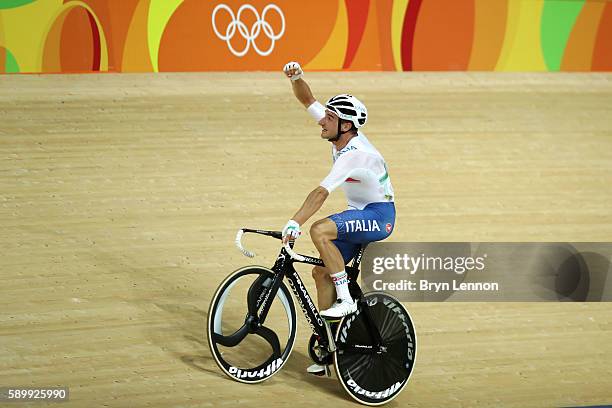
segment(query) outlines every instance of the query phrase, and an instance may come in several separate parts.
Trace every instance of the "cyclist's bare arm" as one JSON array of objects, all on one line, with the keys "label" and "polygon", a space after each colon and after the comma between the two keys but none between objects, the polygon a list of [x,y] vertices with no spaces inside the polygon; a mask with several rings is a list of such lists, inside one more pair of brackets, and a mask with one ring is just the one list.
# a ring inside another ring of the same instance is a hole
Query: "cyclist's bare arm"
[{"label": "cyclist's bare arm", "polygon": [[294,220],[299,224],[302,225],[313,215],[319,210],[329,195],[328,190],[323,187],[319,186],[312,191],[311,191],[300,208],[292,218]]},{"label": "cyclist's bare arm", "polygon": [[291,81],[292,85],[293,92],[296,97],[300,103],[302,103],[304,107],[308,108],[311,104],[315,102],[316,100],[312,94],[309,86],[304,79],[301,78],[295,81]]},{"label": "cyclist's bare arm", "polygon": [[294,62],[289,62],[284,68],[284,72],[287,77],[291,80],[293,92],[299,102],[303,104],[303,106],[307,108],[311,105],[316,101],[309,86],[303,78],[302,79],[303,72],[299,64]]}]

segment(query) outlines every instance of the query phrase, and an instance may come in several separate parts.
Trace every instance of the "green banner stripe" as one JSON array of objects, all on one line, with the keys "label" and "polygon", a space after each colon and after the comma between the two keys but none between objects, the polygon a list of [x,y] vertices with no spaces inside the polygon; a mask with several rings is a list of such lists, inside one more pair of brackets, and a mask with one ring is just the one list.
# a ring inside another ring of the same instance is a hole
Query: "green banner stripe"
[{"label": "green banner stripe", "polygon": [[0,0],[0,9],[6,9],[19,7],[33,2],[36,0]]},{"label": "green banner stripe", "polygon": [[11,52],[8,49],[4,48],[5,56],[4,72],[7,73],[15,73],[19,72],[19,66],[15,58]]},{"label": "green banner stripe", "polygon": [[560,68],[562,60],[569,37],[577,19],[584,5],[584,0],[563,1],[557,0],[546,0],[542,13],[541,28],[541,46],[544,59],[549,70],[557,72]]}]

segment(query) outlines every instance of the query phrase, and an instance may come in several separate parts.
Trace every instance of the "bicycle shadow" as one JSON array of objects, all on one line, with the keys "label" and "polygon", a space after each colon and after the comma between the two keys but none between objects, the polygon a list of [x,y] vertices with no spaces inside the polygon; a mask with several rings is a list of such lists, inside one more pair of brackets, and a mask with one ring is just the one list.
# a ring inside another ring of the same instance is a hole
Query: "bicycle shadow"
[{"label": "bicycle shadow", "polygon": [[216,365],[212,357],[203,355],[179,354],[175,356],[185,364],[193,369],[210,374],[214,375],[216,377],[230,380]]},{"label": "bicycle shadow", "polygon": [[331,396],[345,398],[346,394],[336,377],[332,366],[332,378],[315,376],[306,372],[306,368],[314,363],[306,353],[294,349],[289,359],[283,368],[285,375],[288,375],[299,383],[305,382],[314,386]]},{"label": "bicycle shadow", "polygon": [[[182,338],[191,345],[193,352],[188,353],[172,352],[173,356],[192,369],[233,383],[233,379],[229,378],[217,365],[211,353],[205,333],[206,318],[208,314],[208,308],[197,308],[190,305],[165,304],[156,306],[164,309],[168,313],[175,315],[175,321],[184,321]],[[306,368],[313,363],[305,349],[306,343],[303,344],[297,340],[290,356],[280,371],[271,379],[258,384],[258,387],[277,387],[280,380],[283,387],[292,389],[298,392],[304,392],[304,385],[307,384],[330,397],[338,398],[345,401],[353,401],[344,389],[337,378],[333,366],[331,366],[332,377],[319,377],[307,373]],[[308,329],[301,327],[297,334],[299,340],[311,334]],[[392,401],[386,405],[393,408],[398,406],[397,401]],[[252,352],[263,351],[252,348]],[[199,331],[193,331],[194,326]]]},{"label": "bicycle shadow", "polygon": [[[306,372],[306,368],[313,363],[307,353],[296,349],[303,346],[295,344],[293,349],[289,358],[281,370],[269,381],[264,381],[257,386],[272,387],[276,385],[274,380],[282,379],[284,376],[283,386],[292,388],[298,391],[303,391],[303,383],[307,383],[313,386],[331,396],[343,398],[346,398],[346,394],[333,373],[331,378],[314,376]],[[187,340],[201,348],[197,353],[189,354],[176,353],[176,357],[193,369],[215,375],[215,377],[222,378],[227,380],[233,382],[231,378],[227,377],[216,364],[211,354],[207,340],[190,334],[182,336]],[[202,315],[207,316],[208,310],[199,310]],[[288,376],[291,381],[286,381]],[[302,334],[307,331],[301,330]]]},{"label": "bicycle shadow", "polygon": [[[126,301],[150,317],[153,309],[157,315],[154,320],[161,318],[164,322],[163,328],[156,326],[143,328],[142,333],[150,342],[169,356],[186,365],[191,369],[222,379],[233,382],[233,380],[223,373],[212,357],[206,336],[206,323],[208,312],[208,297],[198,288],[176,285],[173,278],[180,273],[181,267],[160,267],[150,268],[132,267],[128,259],[124,256],[120,258],[104,252],[98,252],[94,258],[103,258],[107,265],[117,265],[128,278],[127,282],[146,282],[147,290],[155,293],[156,301],[151,301],[141,294],[142,287],[129,287]],[[306,346],[296,343],[290,357],[280,371],[269,381],[262,382],[258,386],[267,387],[276,387],[281,380],[283,387],[290,388],[300,393],[304,392],[304,385],[307,384],[328,395],[345,400],[350,399],[333,374],[332,378],[314,376],[307,373],[306,369],[312,362],[306,352],[297,349]],[[200,300],[189,303],[176,302],[177,299],[193,299],[198,297]],[[309,331],[302,329],[297,334],[302,337],[310,335]],[[201,300],[206,297],[206,304]]]}]

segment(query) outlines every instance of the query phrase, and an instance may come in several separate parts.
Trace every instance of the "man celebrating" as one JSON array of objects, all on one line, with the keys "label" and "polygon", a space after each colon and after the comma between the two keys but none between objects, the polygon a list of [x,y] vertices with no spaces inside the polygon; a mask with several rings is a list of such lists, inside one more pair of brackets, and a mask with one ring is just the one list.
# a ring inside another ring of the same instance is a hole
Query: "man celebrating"
[{"label": "man celebrating", "polygon": [[350,295],[345,266],[366,243],[386,239],[393,230],[395,219],[394,194],[385,162],[382,156],[359,129],[367,122],[367,109],[356,97],[346,94],[335,95],[324,106],[314,98],[308,85],[303,78],[303,72],[298,62],[290,62],[284,66],[284,73],[291,81],[293,93],[321,127],[321,138],[332,143],[333,166],[327,177],[307,197],[301,207],[283,228],[283,242],[296,239],[300,236],[300,226],[319,210],[329,194],[341,185],[348,200],[348,209],[315,222],[310,229],[311,238],[326,267],[314,267],[313,272],[321,315],[329,319],[336,319],[357,311],[357,305]]}]

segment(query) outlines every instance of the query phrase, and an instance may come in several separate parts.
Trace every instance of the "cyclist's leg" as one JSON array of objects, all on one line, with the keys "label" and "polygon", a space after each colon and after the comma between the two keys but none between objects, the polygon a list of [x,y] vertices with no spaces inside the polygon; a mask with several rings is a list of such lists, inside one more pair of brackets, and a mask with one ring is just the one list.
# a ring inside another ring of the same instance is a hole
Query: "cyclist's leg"
[{"label": "cyclist's leg", "polygon": [[329,218],[325,218],[317,221],[311,226],[310,233],[312,240],[327,268],[332,274],[343,270],[345,265],[340,251],[336,245],[332,242],[338,237],[338,233],[336,223]]},{"label": "cyclist's leg", "polygon": [[344,228],[344,224],[343,220],[351,217],[358,211],[350,210],[339,214],[335,214],[323,220],[318,221],[311,227],[311,237],[321,256],[326,265],[332,279],[338,301],[329,308],[322,311],[322,315],[328,318],[336,318],[346,315],[355,311],[357,307],[350,293],[348,282],[348,276],[345,269],[345,265],[356,254],[359,249],[359,244],[345,241],[339,238],[339,232]]},{"label": "cyclist's leg", "polygon": [[[340,242],[353,245],[356,252],[362,244],[385,239],[390,235],[393,229],[395,218],[394,204],[390,202],[368,204],[363,210],[349,210],[330,216],[329,220],[336,224],[335,232],[336,244]],[[330,317],[344,316],[355,309],[354,303],[349,295],[348,282],[343,263],[341,272],[332,275],[340,301],[329,309],[322,312],[323,316]],[[335,269],[329,268],[332,273]],[[315,233],[313,241],[317,238]]]},{"label": "cyclist's leg", "polygon": [[[337,297],[336,290],[331,278],[330,275],[336,272],[330,272],[329,268],[316,266],[311,272],[316,284],[318,304],[319,310],[324,310],[328,308],[336,301]],[[360,247],[360,245],[334,240],[333,243],[339,250],[343,259],[344,265],[354,258]]]},{"label": "cyclist's leg", "polygon": [[320,311],[326,309],[336,300],[336,292],[328,270],[326,267],[315,266],[312,271],[312,275],[315,281],[317,293],[317,304]]},{"label": "cyclist's leg", "polygon": [[311,238],[327,268],[328,272],[333,273],[343,270],[345,265],[351,259],[362,244],[385,239],[392,233],[395,221],[395,208],[392,202],[371,203],[362,210],[347,210],[317,221],[311,226],[310,232]]}]

